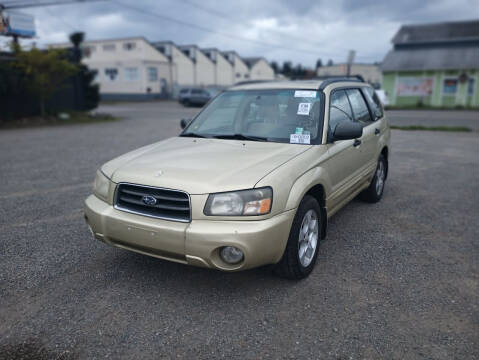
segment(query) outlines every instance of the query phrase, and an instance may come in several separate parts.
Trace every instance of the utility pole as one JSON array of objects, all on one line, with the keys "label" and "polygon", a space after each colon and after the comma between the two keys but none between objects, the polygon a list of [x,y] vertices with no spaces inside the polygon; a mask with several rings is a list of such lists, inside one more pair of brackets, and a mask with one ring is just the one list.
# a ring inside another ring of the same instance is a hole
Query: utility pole
[{"label": "utility pole", "polygon": [[355,50],[350,50],[348,54],[347,61],[347,74],[346,74],[348,77],[351,76],[351,67],[354,61],[355,55],[356,54]]}]

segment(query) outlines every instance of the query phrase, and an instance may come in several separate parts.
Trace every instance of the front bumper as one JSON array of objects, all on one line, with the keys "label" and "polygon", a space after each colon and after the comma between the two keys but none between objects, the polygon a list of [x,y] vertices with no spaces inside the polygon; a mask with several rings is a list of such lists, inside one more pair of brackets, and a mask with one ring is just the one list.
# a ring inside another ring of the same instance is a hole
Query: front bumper
[{"label": "front bumper", "polygon": [[[181,263],[230,271],[243,270],[263,265],[277,263],[281,258],[287,242],[291,226],[295,213],[294,209],[264,220],[250,221],[229,221],[193,220],[187,223],[157,219],[129,213],[118,210],[91,194],[86,200],[84,210],[86,220],[95,238],[111,245],[160,258]],[[244,254],[244,259],[240,264],[231,265],[224,262],[219,255],[219,249],[224,246],[234,246],[241,249]]]}]

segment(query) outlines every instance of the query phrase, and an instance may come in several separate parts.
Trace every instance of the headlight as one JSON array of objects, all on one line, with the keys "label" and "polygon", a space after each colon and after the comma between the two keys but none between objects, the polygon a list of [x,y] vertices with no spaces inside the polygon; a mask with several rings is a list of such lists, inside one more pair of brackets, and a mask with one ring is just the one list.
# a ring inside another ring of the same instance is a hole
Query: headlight
[{"label": "headlight", "polygon": [[204,215],[215,216],[248,216],[268,214],[270,212],[272,203],[272,190],[269,186],[262,188],[222,193],[210,194],[206,203],[204,210]]},{"label": "headlight", "polygon": [[98,170],[94,181],[93,192],[96,196],[106,201],[108,200],[109,184],[110,180],[100,171],[102,170]]}]

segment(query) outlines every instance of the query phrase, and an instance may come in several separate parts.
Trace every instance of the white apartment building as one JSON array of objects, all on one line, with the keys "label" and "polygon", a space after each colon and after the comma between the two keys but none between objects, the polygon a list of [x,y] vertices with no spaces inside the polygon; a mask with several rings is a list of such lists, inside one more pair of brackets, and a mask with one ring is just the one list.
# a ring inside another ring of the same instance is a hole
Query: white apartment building
[{"label": "white apartment building", "polygon": [[249,76],[250,80],[275,80],[275,74],[273,69],[264,57],[251,57],[249,58],[242,58],[247,65],[249,69]]},{"label": "white apartment building", "polygon": [[152,44],[156,49],[168,58],[171,68],[170,68],[173,87],[175,94],[180,87],[194,86],[195,63],[191,58],[186,55],[171,41],[160,41],[152,43]]},{"label": "white apartment building", "polygon": [[210,48],[206,49],[201,50],[209,59],[215,63],[215,74],[214,85],[218,87],[227,87],[233,85],[234,76],[234,72],[233,66],[221,53],[218,49],[214,48]]},{"label": "white apartment building", "polygon": [[203,87],[210,86],[215,84],[215,65],[211,59],[206,56],[196,45],[186,45],[177,47],[194,62],[194,70],[193,83],[197,86]]},{"label": "white apartment building", "polygon": [[234,51],[226,51],[221,53],[233,66],[233,84],[239,82],[249,80],[250,76],[249,69],[247,65],[239,55]]},{"label": "white apartment building", "polygon": [[[96,72],[96,81],[100,87],[100,92],[103,98],[140,97],[167,97],[171,81],[171,76],[169,59],[157,50],[143,37],[134,37],[119,39],[86,41],[82,44],[83,56],[83,62],[92,70]],[[72,47],[69,43],[53,45],[53,47]]]}]

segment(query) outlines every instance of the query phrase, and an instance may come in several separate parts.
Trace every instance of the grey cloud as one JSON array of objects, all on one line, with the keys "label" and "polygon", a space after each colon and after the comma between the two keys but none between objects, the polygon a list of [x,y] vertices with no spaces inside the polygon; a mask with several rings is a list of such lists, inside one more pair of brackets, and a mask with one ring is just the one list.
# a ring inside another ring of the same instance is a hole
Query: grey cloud
[{"label": "grey cloud", "polygon": [[[306,0],[244,0],[240,1],[190,0],[185,2],[169,0],[117,0],[148,11],[214,29],[220,33],[230,34],[268,43],[277,44],[282,47],[270,46],[239,40],[173,23],[160,18],[136,12],[119,5],[114,1],[51,7],[47,9],[24,10],[35,15],[41,37],[35,41],[41,44],[68,39],[66,35],[74,29],[85,31],[88,39],[96,39],[142,35],[151,40],[171,40],[180,44],[196,43],[202,46],[236,50],[245,56],[263,55],[270,60],[300,62],[311,67],[320,56],[324,62],[331,58],[337,62],[345,60],[348,49],[357,49],[358,61],[381,61],[391,45],[389,41],[402,23],[411,23],[470,19],[479,17],[479,7],[474,0],[443,0],[431,1],[403,0],[399,1],[351,0],[326,1]],[[307,49],[313,53],[296,52],[295,48]],[[201,7],[214,9],[206,12]],[[108,23],[108,19],[120,19]]]}]

